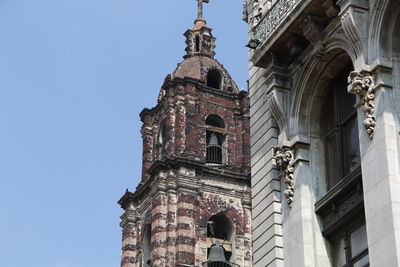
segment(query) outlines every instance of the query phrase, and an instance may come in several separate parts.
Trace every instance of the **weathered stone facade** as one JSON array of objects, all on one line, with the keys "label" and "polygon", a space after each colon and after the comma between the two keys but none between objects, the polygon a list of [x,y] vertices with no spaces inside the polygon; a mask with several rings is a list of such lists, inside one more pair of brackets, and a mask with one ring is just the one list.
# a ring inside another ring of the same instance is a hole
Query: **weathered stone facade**
[{"label": "weathered stone facade", "polygon": [[[249,40],[255,45],[249,51],[250,68],[249,73],[249,93],[250,101],[253,245],[253,266],[400,266],[400,130],[400,36],[398,28],[400,21],[400,5],[398,0],[246,0],[244,6],[244,19],[249,25]],[[364,228],[363,251],[356,255],[352,237]],[[290,153],[284,163],[282,148]]]},{"label": "weathered stone facade", "polygon": [[[227,71],[214,57],[214,38],[211,33],[211,29],[205,26],[205,21],[197,19],[193,29],[186,32],[186,55],[175,71],[166,77],[160,92],[157,105],[151,109],[144,109],[140,115],[143,124],[141,133],[143,138],[143,169],[142,180],[134,192],[126,192],[119,202],[125,213],[121,216],[123,233],[121,267],[155,266],[201,266],[207,259],[208,250],[215,240],[210,235],[209,224],[212,216],[218,216],[227,222],[226,237],[223,242],[224,248],[231,253],[229,261],[243,267],[252,267],[250,187],[250,164],[249,100],[246,92],[240,92]],[[212,140],[222,143],[217,145],[216,157],[210,163]]]}]

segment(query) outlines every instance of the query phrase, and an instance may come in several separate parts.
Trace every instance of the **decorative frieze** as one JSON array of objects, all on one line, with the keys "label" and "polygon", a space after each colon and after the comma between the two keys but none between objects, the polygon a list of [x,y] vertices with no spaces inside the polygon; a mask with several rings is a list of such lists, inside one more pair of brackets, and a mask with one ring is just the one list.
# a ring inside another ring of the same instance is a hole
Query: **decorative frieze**
[{"label": "decorative frieze", "polygon": [[284,182],[286,189],[284,190],[284,194],[287,199],[288,207],[292,207],[293,203],[294,193],[294,176],[293,178],[295,167],[294,153],[290,147],[284,146],[280,147],[274,147],[274,154],[273,158],[275,159],[276,164],[280,169],[280,179]]},{"label": "decorative frieze", "polygon": [[353,70],[348,77],[348,92],[359,96],[359,101],[356,105],[356,107],[362,107],[365,117],[363,124],[370,138],[373,139],[374,135],[375,127],[376,123],[375,112],[375,102],[374,104],[375,96],[375,88],[373,78],[370,72],[366,71],[362,71],[358,72]]}]

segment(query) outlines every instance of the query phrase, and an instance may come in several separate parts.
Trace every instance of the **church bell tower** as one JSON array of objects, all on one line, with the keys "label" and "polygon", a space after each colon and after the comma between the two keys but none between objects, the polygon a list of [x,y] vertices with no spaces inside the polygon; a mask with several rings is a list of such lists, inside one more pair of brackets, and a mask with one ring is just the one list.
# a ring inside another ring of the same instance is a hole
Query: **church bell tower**
[{"label": "church bell tower", "polygon": [[[210,266],[235,266],[252,267],[251,226],[249,104],[247,92],[239,90],[227,71],[214,57],[215,39],[202,16],[202,5],[209,0],[199,0],[198,17],[192,30],[185,31],[186,43],[186,54],[175,70],[165,78],[159,93],[157,105],[150,109],[146,108],[141,112],[143,147],[142,179],[134,192],[127,191],[118,202],[124,211],[120,225],[122,229],[122,252],[121,267],[130,267],[155,266],[159,267]],[[216,261],[221,261],[224,265],[212,265]]]}]

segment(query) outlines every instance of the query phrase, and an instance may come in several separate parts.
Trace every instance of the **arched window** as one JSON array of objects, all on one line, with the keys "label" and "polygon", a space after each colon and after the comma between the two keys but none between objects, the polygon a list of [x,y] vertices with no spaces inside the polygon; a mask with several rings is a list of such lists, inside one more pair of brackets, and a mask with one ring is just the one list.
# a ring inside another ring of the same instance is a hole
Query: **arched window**
[{"label": "arched window", "polygon": [[346,68],[343,72],[339,73],[332,81],[329,86],[328,93],[325,100],[322,122],[326,146],[326,156],[327,178],[328,190],[330,189],[360,166],[360,161],[359,142],[357,120],[357,112],[354,106],[356,102],[355,95],[347,93],[347,76],[350,68]]},{"label": "arched window", "polygon": [[235,230],[232,220],[222,213],[218,213],[210,217],[207,226],[208,254],[210,248],[213,244],[218,243],[224,247],[225,251],[225,260],[230,261],[234,252],[234,248]]},{"label": "arched window", "polygon": [[222,80],[221,75],[219,71],[215,69],[212,69],[208,71],[207,76],[207,86],[210,87],[217,89],[221,89],[222,85]]},{"label": "arched window", "polygon": [[225,155],[224,146],[225,138],[224,134],[225,128],[225,124],[223,120],[220,116],[212,114],[207,117],[206,122],[207,127],[208,125],[208,129],[206,132],[206,162],[209,163],[222,164],[225,160]]}]

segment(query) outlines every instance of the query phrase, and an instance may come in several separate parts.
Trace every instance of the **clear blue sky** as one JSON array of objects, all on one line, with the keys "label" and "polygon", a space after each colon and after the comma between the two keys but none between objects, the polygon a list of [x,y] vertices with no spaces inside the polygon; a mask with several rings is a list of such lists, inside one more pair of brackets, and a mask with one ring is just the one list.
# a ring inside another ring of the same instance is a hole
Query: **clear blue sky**
[{"label": "clear blue sky", "polygon": [[[141,146],[139,113],[143,108],[155,106],[159,89],[166,75],[174,70],[184,54],[184,31],[192,27],[196,14],[196,0],[0,0],[0,261],[0,267],[119,267],[121,238],[119,219],[122,211],[116,203],[127,187],[133,191],[140,178]],[[246,24],[242,20],[242,0],[211,0],[205,7],[205,16],[217,39],[217,58],[228,69],[240,88],[245,88],[247,76]]]}]

